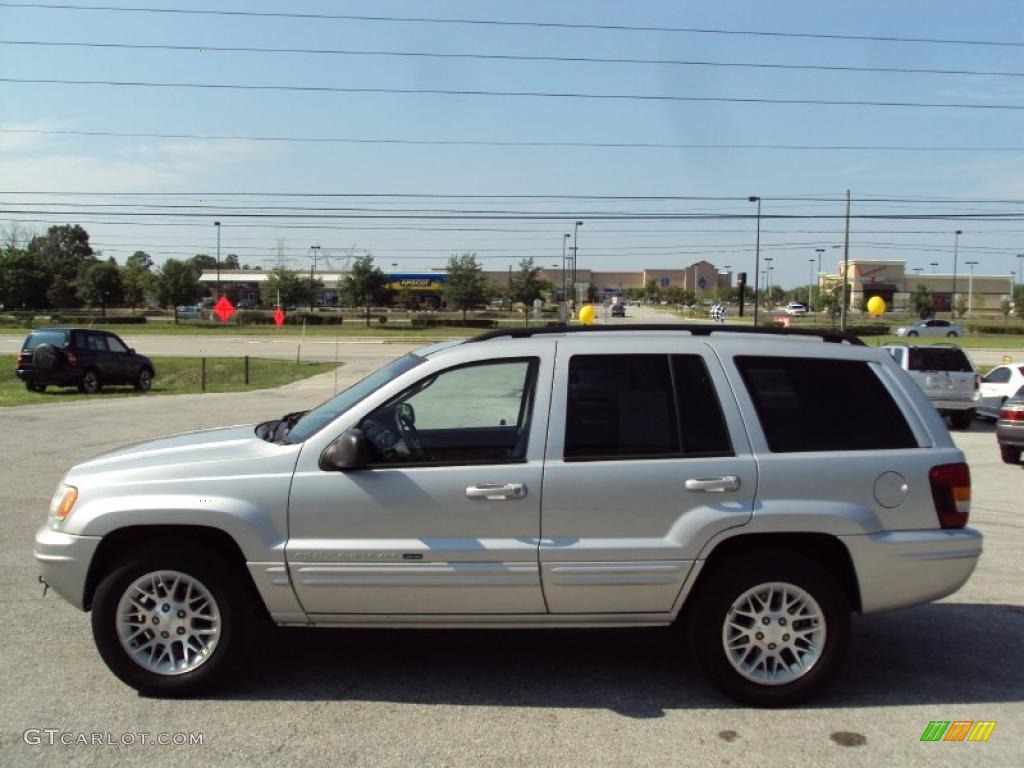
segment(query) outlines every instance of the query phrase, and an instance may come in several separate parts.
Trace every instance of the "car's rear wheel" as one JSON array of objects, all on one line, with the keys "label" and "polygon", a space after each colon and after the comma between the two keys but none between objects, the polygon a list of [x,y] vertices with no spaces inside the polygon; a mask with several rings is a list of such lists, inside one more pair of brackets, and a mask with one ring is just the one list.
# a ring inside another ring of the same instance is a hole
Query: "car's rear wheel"
[{"label": "car's rear wheel", "polygon": [[104,662],[119,679],[144,694],[158,696],[191,696],[213,687],[232,671],[240,657],[242,628],[236,624],[243,615],[247,592],[214,552],[182,554],[177,548],[145,547],[118,563],[99,583],[93,601],[92,625],[95,642]]},{"label": "car's rear wheel", "polygon": [[47,385],[43,384],[32,383],[28,382],[26,385],[26,389],[31,392],[42,393],[46,391]]},{"label": "car's rear wheel", "polygon": [[945,335],[949,338],[955,338],[959,335],[954,331],[950,331]]},{"label": "car's rear wheel", "polygon": [[1000,451],[1003,462],[1010,464],[1020,464],[1022,450],[1013,446],[1004,445],[1000,445]]},{"label": "car's rear wheel", "polygon": [[102,388],[102,384],[98,372],[94,369],[87,369],[84,373],[79,386],[80,391],[86,394],[97,394]]},{"label": "car's rear wheel", "polygon": [[776,552],[721,562],[700,589],[690,620],[690,641],[698,663],[716,687],[731,698],[745,704],[761,706],[787,706],[803,700],[824,686],[839,668],[849,637],[849,608],[843,593],[833,577],[817,563],[790,552]]},{"label": "car's rear wheel", "polygon": [[975,416],[975,409],[968,409],[970,410],[954,412],[950,414],[951,425],[956,429],[965,429],[969,428]]},{"label": "car's rear wheel", "polygon": [[147,367],[140,370],[135,382],[135,389],[139,391],[147,391],[151,389],[153,374]]}]

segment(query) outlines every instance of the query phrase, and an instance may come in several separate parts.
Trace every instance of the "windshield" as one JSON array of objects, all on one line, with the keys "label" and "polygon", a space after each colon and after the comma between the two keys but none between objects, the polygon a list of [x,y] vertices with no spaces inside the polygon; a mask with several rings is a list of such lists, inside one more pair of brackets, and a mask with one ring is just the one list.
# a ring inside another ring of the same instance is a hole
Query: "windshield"
[{"label": "windshield", "polygon": [[377,370],[339,394],[306,413],[286,434],[284,441],[288,443],[296,443],[304,441],[316,433],[339,416],[376,390],[408,371],[424,362],[424,358],[410,353]]},{"label": "windshield", "polygon": [[958,349],[935,347],[912,347],[910,351],[909,364],[909,370],[916,371],[938,371],[973,372],[973,367],[963,351]]}]

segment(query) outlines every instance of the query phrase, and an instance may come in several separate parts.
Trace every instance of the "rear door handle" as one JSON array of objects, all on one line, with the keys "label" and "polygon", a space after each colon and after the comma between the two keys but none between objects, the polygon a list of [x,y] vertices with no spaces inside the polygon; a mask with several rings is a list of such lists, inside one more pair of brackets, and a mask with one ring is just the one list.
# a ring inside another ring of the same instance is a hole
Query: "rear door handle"
[{"label": "rear door handle", "polygon": [[739,478],[735,476],[716,476],[712,477],[704,477],[687,479],[685,482],[685,490],[692,492],[718,492],[735,491],[739,490],[741,484]]},{"label": "rear door handle", "polygon": [[492,500],[521,499],[527,495],[527,489],[525,485],[520,483],[487,483],[468,486],[465,491],[466,498]]}]

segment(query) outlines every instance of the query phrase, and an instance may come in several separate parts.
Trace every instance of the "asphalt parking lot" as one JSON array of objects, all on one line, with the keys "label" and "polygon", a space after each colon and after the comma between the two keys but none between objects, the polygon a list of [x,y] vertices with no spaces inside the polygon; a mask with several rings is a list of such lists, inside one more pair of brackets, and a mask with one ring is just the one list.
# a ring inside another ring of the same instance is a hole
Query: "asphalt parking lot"
[{"label": "asphalt parking lot", "polygon": [[[315,404],[333,391],[333,373],[278,389],[242,394],[81,401],[0,410],[5,447],[0,473],[0,557],[0,593],[4,618],[0,625],[0,752],[2,765],[411,765],[703,765],[816,766],[941,765],[1018,766],[1024,764],[1024,575],[1023,468],[1001,464],[990,424],[977,423],[966,433],[953,433],[973,468],[972,524],[986,534],[986,552],[965,589],[941,602],[901,612],[856,619],[846,669],[834,687],[811,706],[781,711],[746,710],[722,699],[701,679],[675,633],[659,630],[438,632],[279,630],[237,689],[193,702],[143,699],[108,673],[93,646],[87,617],[52,594],[42,598],[32,554],[32,535],[43,519],[51,492],[69,466],[101,450],[161,434],[268,418]],[[202,733],[204,743],[194,746],[25,744],[26,729],[54,729],[121,739],[125,734]],[[998,724],[987,743],[920,743],[921,735],[930,720],[995,720]],[[358,373],[346,365],[344,381]]]}]

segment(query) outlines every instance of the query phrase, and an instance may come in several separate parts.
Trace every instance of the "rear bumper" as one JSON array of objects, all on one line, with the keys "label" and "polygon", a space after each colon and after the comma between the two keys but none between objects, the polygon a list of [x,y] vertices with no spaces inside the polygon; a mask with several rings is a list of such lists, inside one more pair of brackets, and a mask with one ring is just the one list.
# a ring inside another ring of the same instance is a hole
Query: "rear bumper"
[{"label": "rear bumper", "polygon": [[84,610],[84,592],[89,567],[96,549],[101,541],[101,537],[76,536],[52,529],[49,525],[45,525],[36,532],[34,553],[39,566],[40,574],[44,582],[58,594],[80,610]]},{"label": "rear bumper", "polygon": [[976,409],[981,402],[980,397],[962,398],[937,398],[929,397],[930,401],[939,412],[956,412]]},{"label": "rear bumper", "polygon": [[18,379],[26,383],[49,384],[59,386],[68,386],[77,385],[81,376],[81,371],[62,367],[57,370],[46,373],[29,369],[17,368],[14,373]]},{"label": "rear bumper", "polygon": [[997,421],[996,434],[997,442],[1001,445],[1008,445],[1016,447],[1024,448],[1024,423],[1020,422],[1009,422]]},{"label": "rear bumper", "polygon": [[982,552],[982,535],[974,529],[899,531],[840,537],[849,550],[859,584],[862,612],[870,613],[911,606],[939,599],[955,592],[966,582],[973,571]]}]

